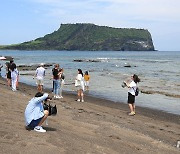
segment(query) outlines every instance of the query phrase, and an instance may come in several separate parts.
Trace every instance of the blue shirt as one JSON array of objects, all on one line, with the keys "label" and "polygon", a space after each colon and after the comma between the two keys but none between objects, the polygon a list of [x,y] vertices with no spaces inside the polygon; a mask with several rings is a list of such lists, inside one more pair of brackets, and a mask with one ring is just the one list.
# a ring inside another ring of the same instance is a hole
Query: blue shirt
[{"label": "blue shirt", "polygon": [[25,123],[27,127],[31,122],[32,120],[36,120],[43,117],[44,115],[44,111],[42,102],[48,97],[48,94],[46,93],[44,93],[44,95],[40,97],[35,97],[30,100],[25,110]]}]

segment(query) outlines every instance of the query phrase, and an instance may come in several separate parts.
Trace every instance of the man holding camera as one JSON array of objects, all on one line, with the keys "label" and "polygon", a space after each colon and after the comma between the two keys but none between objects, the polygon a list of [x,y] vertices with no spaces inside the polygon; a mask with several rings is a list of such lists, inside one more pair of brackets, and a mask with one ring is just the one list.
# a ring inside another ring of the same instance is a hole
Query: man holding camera
[{"label": "man holding camera", "polygon": [[47,93],[43,93],[39,92],[37,93],[36,93],[35,97],[30,100],[25,110],[25,123],[27,128],[32,129],[33,129],[38,132],[46,132],[46,130],[42,128],[42,125],[43,123],[47,118],[49,114],[49,111],[48,110],[44,110],[43,105],[43,101],[46,101],[51,98],[49,98]]}]

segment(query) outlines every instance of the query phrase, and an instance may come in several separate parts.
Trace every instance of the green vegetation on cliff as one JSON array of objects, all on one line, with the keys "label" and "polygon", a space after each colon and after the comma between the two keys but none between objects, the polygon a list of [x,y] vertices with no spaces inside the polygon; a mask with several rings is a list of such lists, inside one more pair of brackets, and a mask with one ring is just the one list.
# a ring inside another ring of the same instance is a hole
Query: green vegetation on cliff
[{"label": "green vegetation on cliff", "polygon": [[106,50],[113,51],[153,51],[154,49],[153,43],[152,40],[151,35],[148,30],[129,28],[131,29],[123,28],[115,28],[103,26],[99,26],[92,24],[61,24],[60,28],[52,33],[44,36],[44,37],[39,38],[32,41],[26,42],[19,44],[1,47],[1,48],[8,49],[31,50],[83,50],[94,51],[101,50],[108,51]]}]

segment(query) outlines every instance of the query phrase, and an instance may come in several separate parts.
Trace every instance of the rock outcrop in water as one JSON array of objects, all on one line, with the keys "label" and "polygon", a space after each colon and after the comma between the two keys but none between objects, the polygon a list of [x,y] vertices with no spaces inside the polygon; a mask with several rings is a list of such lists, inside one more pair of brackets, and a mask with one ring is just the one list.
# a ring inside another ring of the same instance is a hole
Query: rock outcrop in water
[{"label": "rock outcrop in water", "polygon": [[154,47],[151,35],[148,30],[143,29],[127,28],[115,28],[104,26],[99,26],[92,24],[61,24],[60,28],[56,31],[43,37],[27,42],[22,43],[20,44],[5,46],[1,46],[0,49],[7,49],[30,50],[65,50],[98,51],[154,51]]}]

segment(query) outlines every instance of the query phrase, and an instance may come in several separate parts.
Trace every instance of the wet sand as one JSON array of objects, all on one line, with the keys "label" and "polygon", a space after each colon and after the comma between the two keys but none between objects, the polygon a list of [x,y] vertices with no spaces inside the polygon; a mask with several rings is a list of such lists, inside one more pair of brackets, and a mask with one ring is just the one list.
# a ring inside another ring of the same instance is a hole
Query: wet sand
[{"label": "wet sand", "polygon": [[[176,148],[177,140],[180,140],[180,116],[146,108],[137,107],[135,116],[128,116],[127,114],[129,111],[127,104],[119,103],[115,103],[107,100],[86,96],[85,97],[85,103],[76,102],[76,95],[68,93],[64,93],[64,99],[54,100],[52,101],[57,105],[58,113],[56,116],[50,116],[48,119],[48,125],[43,125],[47,132],[45,133],[39,133],[32,130],[31,131],[25,130],[24,119],[24,110],[30,99],[34,96],[37,91],[35,87],[20,83],[18,92],[14,92],[6,85],[6,81],[0,77],[0,121],[1,125],[0,130],[0,153],[4,154],[29,153],[27,154],[37,153],[72,154],[89,153],[105,154],[134,153],[140,154],[148,153],[171,154],[169,153],[180,154],[180,149]],[[52,95],[49,89],[45,91]]]}]

